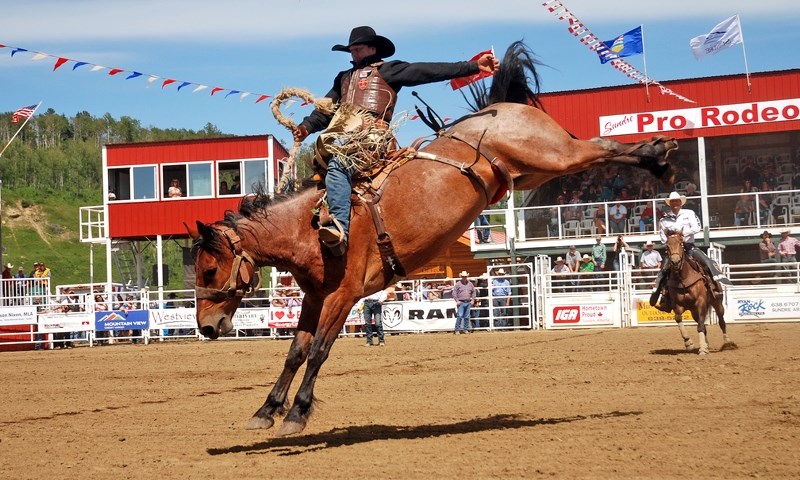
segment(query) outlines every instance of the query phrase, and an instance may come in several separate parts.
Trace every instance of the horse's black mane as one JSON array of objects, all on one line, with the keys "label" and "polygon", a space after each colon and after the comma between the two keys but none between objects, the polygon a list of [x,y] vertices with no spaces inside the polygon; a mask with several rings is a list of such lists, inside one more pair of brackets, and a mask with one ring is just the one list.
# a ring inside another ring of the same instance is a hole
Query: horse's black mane
[{"label": "horse's black mane", "polygon": [[[295,197],[300,193],[312,187],[316,188],[316,182],[304,181],[301,185],[300,190],[286,189],[283,193],[279,193],[272,197],[265,190],[262,185],[255,186],[254,193],[241,198],[238,211],[228,210],[224,212],[223,219],[216,221],[212,225],[224,226],[232,229],[238,233],[238,221],[241,217],[251,219],[258,215],[266,216],[269,207],[289,200]],[[218,253],[228,246],[223,242],[222,237],[216,229],[204,229],[198,237],[194,239],[192,247],[192,257],[195,258],[199,249]]]},{"label": "horse's black mane", "polygon": [[499,68],[495,73],[489,90],[484,82],[476,82],[469,85],[472,100],[462,93],[470,108],[476,112],[496,103],[505,102],[528,104],[543,110],[539,97],[540,87],[540,78],[536,69],[536,65],[544,65],[536,59],[534,54],[521,39],[511,44],[505,54]]}]

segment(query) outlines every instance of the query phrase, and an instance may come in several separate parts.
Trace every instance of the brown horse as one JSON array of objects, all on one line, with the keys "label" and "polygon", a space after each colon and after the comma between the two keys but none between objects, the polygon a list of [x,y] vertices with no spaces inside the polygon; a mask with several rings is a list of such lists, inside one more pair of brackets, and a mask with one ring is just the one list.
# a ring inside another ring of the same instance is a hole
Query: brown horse
[{"label": "brown horse", "polygon": [[708,313],[712,307],[717,315],[720,328],[723,334],[724,342],[722,349],[735,348],[735,343],[730,340],[724,318],[724,307],[721,299],[715,301],[714,296],[709,285],[710,280],[704,278],[702,266],[688,255],[685,250],[682,231],[668,235],[666,245],[666,253],[669,261],[670,275],[667,283],[677,324],[687,350],[693,350],[694,346],[686,331],[682,321],[682,314],[688,310],[696,321],[700,345],[698,353],[703,356],[709,354],[707,338],[706,323]]},{"label": "brown horse", "polygon": [[[539,102],[525,75],[536,72],[528,50],[519,42],[512,45],[494,79],[489,96],[495,101],[508,100],[523,103],[495,103],[458,121],[419,152],[417,157],[393,170],[384,183],[379,204],[385,230],[390,233],[396,260],[407,273],[418,269],[459,238],[491,200],[509,189],[531,189],[561,175],[579,172],[611,160],[648,169],[669,183],[672,179],[672,170],[665,158],[678,145],[674,140],[660,137],[646,143],[632,145],[601,138],[576,140],[541,110],[532,106]],[[271,200],[261,195],[243,198],[239,213],[228,212],[223,220],[207,225],[197,222],[194,245],[196,268],[197,322],[201,333],[212,340],[232,330],[232,317],[244,296],[258,284],[256,269],[267,264],[292,273],[305,294],[296,332],[280,375],[265,401],[248,423],[247,428],[268,428],[274,425],[274,415],[286,415],[279,435],[302,432],[312,411],[316,378],[356,301],[393,283],[394,274],[381,257],[371,211],[358,201],[353,204],[349,249],[343,257],[334,256],[319,242],[311,214],[321,194],[315,189],[308,189],[286,198]],[[287,401],[291,382],[304,361],[308,365],[290,410]]]}]

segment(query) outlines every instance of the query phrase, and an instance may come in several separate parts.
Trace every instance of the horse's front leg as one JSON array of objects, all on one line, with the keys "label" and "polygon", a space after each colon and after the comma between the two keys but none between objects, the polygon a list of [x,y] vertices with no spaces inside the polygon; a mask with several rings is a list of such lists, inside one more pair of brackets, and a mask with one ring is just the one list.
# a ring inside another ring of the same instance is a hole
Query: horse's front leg
[{"label": "horse's front leg", "polygon": [[306,359],[314,336],[312,332],[317,328],[320,307],[306,297],[303,302],[301,313],[296,332],[285,361],[283,370],[264,403],[256,412],[247,424],[246,429],[264,429],[271,428],[274,424],[273,415],[282,415],[286,412],[288,391],[297,372]]},{"label": "horse's front leg", "polygon": [[685,326],[682,321],[682,313],[678,313],[676,309],[675,314],[675,320],[679,329],[680,334],[684,342],[685,348],[688,352],[695,348],[694,345],[685,328]]},{"label": "horse's front leg", "polygon": [[289,435],[301,432],[306,426],[312,411],[313,404],[315,400],[313,392],[316,380],[321,367],[328,357],[333,344],[341,331],[347,316],[354,302],[336,307],[323,309],[318,328],[308,354],[306,370],[301,385],[296,394],[292,405],[278,434],[282,436]]}]

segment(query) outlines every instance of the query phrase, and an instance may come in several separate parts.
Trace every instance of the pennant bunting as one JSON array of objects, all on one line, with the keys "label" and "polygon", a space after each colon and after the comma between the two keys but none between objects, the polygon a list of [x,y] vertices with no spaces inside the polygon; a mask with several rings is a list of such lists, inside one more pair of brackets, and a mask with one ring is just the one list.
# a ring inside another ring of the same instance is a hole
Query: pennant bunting
[{"label": "pennant bunting", "polygon": [[56,61],[54,65],[53,70],[54,71],[60,67],[65,63],[69,60],[68,59],[63,57],[59,57]]},{"label": "pennant bunting", "polygon": [[[541,5],[558,20],[567,22],[567,31],[590,50],[602,58],[604,51],[610,48],[602,41],[564,5],[564,0],[544,0]],[[609,62],[610,65],[624,75],[640,84],[657,86],[662,95],[669,95],[688,103],[696,103],[696,102],[675,92],[644,74],[621,58],[615,58]]]},{"label": "pennant bunting", "polygon": [[[108,76],[116,76],[120,74],[126,74],[125,80],[131,80],[141,77],[145,77],[147,89],[157,81],[162,81],[161,90],[173,84],[177,84],[176,91],[180,91],[186,87],[194,86],[193,93],[209,89],[209,85],[186,81],[120,68],[111,68],[101,65],[43,52],[33,51],[23,48],[0,44],[0,49],[5,48],[11,49],[10,56],[14,57],[17,53],[31,53],[31,60],[38,61],[50,58],[55,60],[52,70],[56,71],[68,62],[72,62],[72,72],[83,66],[89,66],[92,73],[107,69]],[[212,87],[209,93],[209,97],[221,92],[228,92],[224,95],[225,99],[235,94],[242,102],[245,98],[255,95],[254,105],[274,97],[273,95],[219,87]],[[290,99],[283,104],[288,107],[298,102],[294,99]],[[301,106],[308,106],[313,102],[303,102]],[[477,60],[484,51],[472,58]],[[16,117],[24,116],[25,111],[21,109],[21,114]],[[488,77],[492,74],[477,74]],[[415,116],[411,119],[419,118]]]}]

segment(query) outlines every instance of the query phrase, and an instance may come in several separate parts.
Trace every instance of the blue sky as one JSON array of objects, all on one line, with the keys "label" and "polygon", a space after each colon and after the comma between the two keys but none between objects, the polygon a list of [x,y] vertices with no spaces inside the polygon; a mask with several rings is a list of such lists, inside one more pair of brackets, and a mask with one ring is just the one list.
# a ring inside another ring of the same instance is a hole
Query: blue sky
[{"label": "blue sky", "polygon": [[[245,135],[270,133],[290,144],[289,132],[273,120],[268,101],[255,104],[256,93],[274,95],[287,87],[303,87],[320,97],[328,91],[335,73],[348,67],[349,55],[329,50],[334,43],[345,43],[352,27],[367,24],[394,41],[398,52],[393,58],[408,61],[460,61],[492,46],[500,57],[510,43],[522,38],[546,65],[541,70],[544,92],[631,84],[629,79],[598,59],[566,31],[567,23],[557,20],[537,1],[407,0],[388,4],[372,1],[285,0],[281,2],[258,0],[69,0],[34,0],[4,4],[0,21],[0,44],[37,51],[95,64],[228,89],[211,97],[209,89],[192,94],[193,85],[177,92],[177,83],[162,89],[159,81],[148,87],[143,77],[125,81],[126,73],[111,77],[107,71],[91,72],[86,66],[73,71],[71,62],[53,72],[54,59],[33,62],[31,53],[10,56],[10,48],[0,49],[0,111],[9,111],[43,100],[43,106],[69,116],[85,110],[94,115],[132,116],[148,127],[199,129],[210,122],[226,133]],[[691,38],[708,32],[721,20],[740,13],[750,73],[800,67],[800,28],[800,3],[796,0],[746,1],[738,0],[650,2],[646,1],[588,2],[584,0],[561,0],[564,5],[602,40],[609,40],[643,23],[648,76],[669,86],[669,80],[745,72],[740,44],[701,61],[695,60],[688,45]],[[466,112],[462,96],[444,83],[414,88],[443,116],[456,117]],[[403,144],[429,133],[420,121],[407,121],[397,134]],[[402,89],[397,111],[412,111],[415,101],[410,89]],[[297,103],[286,110],[298,120],[311,111]],[[225,97],[229,90],[249,91],[254,94],[242,100],[236,95]],[[642,55],[626,58],[637,69],[644,70]],[[677,99],[675,108],[685,107]]]}]

